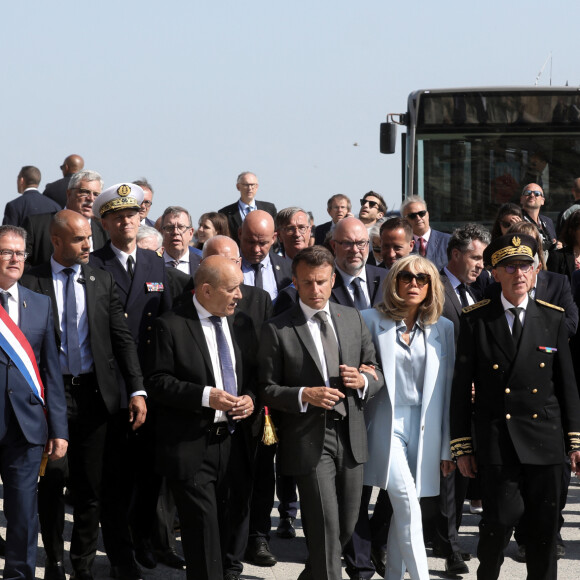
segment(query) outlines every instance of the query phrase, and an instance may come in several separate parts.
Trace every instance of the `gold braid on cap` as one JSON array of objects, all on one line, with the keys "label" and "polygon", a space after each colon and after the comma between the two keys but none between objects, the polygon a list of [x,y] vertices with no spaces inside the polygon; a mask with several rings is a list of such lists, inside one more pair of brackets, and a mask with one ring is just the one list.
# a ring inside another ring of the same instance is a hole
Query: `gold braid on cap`
[{"label": "gold braid on cap", "polygon": [[131,209],[140,209],[140,205],[136,198],[127,196],[128,197],[118,197],[108,202],[104,203],[101,207],[99,211],[100,215],[102,216],[107,212],[114,210]]},{"label": "gold braid on cap", "polygon": [[493,268],[501,261],[509,257],[516,256],[525,256],[529,257],[533,259],[533,254],[531,249],[529,246],[521,245],[517,247],[510,246],[502,248],[494,253],[491,257],[491,262]]}]

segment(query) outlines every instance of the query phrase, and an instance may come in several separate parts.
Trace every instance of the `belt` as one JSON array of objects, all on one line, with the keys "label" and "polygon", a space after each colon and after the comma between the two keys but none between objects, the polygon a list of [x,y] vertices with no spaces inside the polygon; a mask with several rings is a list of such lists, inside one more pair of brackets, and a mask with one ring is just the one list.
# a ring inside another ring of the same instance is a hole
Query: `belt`
[{"label": "belt", "polygon": [[217,423],[213,423],[208,429],[208,434],[219,437],[229,434],[229,430],[227,422],[219,422]]},{"label": "belt", "polygon": [[69,385],[76,386],[80,386],[93,385],[96,381],[96,373],[87,373],[76,376],[72,375],[63,375],[63,379],[64,383]]}]

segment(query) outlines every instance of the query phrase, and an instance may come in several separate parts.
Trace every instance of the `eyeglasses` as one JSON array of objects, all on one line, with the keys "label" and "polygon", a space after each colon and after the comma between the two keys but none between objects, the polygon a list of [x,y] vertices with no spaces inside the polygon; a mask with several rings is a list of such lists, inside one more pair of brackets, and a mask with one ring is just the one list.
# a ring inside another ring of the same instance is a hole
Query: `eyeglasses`
[{"label": "eyeglasses", "polygon": [[402,282],[407,285],[411,284],[414,279],[418,287],[421,288],[430,283],[431,279],[430,275],[422,273],[415,274],[409,271],[404,270],[399,272],[397,276],[397,281]]},{"label": "eyeglasses", "polygon": [[287,226],[282,228],[282,231],[288,235],[293,235],[297,233],[297,232],[302,235],[306,233],[310,228],[310,226],[306,226],[302,225],[303,226]]},{"label": "eyeglasses", "polygon": [[414,220],[418,217],[424,218],[423,217],[427,214],[427,210],[423,210],[416,212],[408,213],[405,217],[409,219]]},{"label": "eyeglasses", "polygon": [[373,201],[366,199],[360,199],[359,202],[360,200],[361,207],[368,204],[371,209],[375,208],[379,206],[379,203],[375,201]]},{"label": "eyeglasses", "polygon": [[258,187],[258,183],[240,183],[239,185],[242,187],[252,188],[253,187]]},{"label": "eyeglasses", "polygon": [[532,263],[513,263],[501,267],[505,269],[506,273],[512,275],[518,270],[524,274],[528,273],[532,268]]},{"label": "eyeglasses", "polygon": [[82,199],[86,199],[90,197],[95,197],[95,198],[99,196],[100,192],[88,190],[89,189],[79,188],[75,188],[73,189],[77,191],[77,196]]},{"label": "eyeglasses", "polygon": [[355,245],[358,250],[364,250],[369,244],[369,240],[349,241],[341,241],[335,240],[335,243],[341,245],[344,249],[349,250],[353,249]]},{"label": "eyeglasses", "polygon": [[166,233],[173,233],[174,230],[176,230],[181,234],[182,234],[187,230],[191,228],[191,226],[184,225],[182,224],[170,224],[162,227],[162,230]]},{"label": "eyeglasses", "polygon": [[523,191],[522,195],[528,197],[532,195],[533,195],[536,197],[543,197],[543,192],[538,190],[527,190]]},{"label": "eyeglasses", "polygon": [[14,260],[18,262],[22,262],[25,261],[29,254],[24,251],[15,251],[7,249],[2,249],[4,250],[0,250],[0,259],[4,261],[10,261]]},{"label": "eyeglasses", "polygon": [[146,200],[144,200],[141,204],[141,206],[150,207],[152,205],[152,201]]}]

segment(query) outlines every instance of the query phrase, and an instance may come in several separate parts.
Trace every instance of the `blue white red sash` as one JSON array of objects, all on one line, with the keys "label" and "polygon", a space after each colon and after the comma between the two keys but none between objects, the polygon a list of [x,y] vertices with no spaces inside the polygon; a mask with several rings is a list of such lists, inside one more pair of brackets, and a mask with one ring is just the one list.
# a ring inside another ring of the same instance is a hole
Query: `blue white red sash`
[{"label": "blue white red sash", "polygon": [[16,366],[30,386],[34,394],[44,406],[44,387],[41,380],[34,353],[27,339],[19,328],[13,321],[5,309],[0,306],[0,346]]}]

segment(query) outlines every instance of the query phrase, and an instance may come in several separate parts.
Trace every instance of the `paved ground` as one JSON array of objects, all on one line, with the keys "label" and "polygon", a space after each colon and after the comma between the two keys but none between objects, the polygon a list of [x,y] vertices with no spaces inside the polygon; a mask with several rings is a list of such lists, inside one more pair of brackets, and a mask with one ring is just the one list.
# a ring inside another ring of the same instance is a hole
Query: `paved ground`
[{"label": "paved ground", "polygon": [[[275,566],[267,569],[246,564],[242,578],[248,580],[272,579],[279,580],[296,580],[302,569],[307,553],[300,520],[296,520],[298,537],[292,540],[284,540],[277,538],[274,532],[277,525],[277,510],[273,511],[273,534],[270,546],[280,562]],[[568,497],[563,535],[566,545],[566,557],[559,561],[559,579],[576,580],[580,577],[580,485],[577,479],[573,478]],[[514,580],[526,578],[525,566],[512,559],[516,552],[516,543],[512,540],[505,553],[506,557],[500,578]],[[461,538],[463,548],[475,555],[477,541],[477,528],[479,517],[466,513],[464,517]],[[185,572],[173,570],[162,565],[153,570],[145,570],[144,580],[185,580]],[[109,570],[108,562],[101,544],[93,570],[96,579],[108,578]],[[429,557],[430,578],[447,578],[444,572],[444,560]],[[44,553],[39,539],[39,552],[37,572],[37,578],[44,578]],[[468,564],[470,573],[462,578],[476,580],[477,559],[474,557]],[[66,537],[70,537],[72,516],[68,514],[65,532]],[[2,534],[5,534],[5,521],[1,519]],[[70,572],[70,563],[66,561],[67,571]],[[343,579],[348,579],[343,567]]]}]

